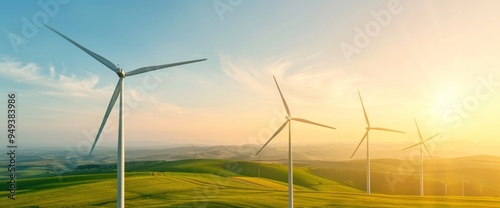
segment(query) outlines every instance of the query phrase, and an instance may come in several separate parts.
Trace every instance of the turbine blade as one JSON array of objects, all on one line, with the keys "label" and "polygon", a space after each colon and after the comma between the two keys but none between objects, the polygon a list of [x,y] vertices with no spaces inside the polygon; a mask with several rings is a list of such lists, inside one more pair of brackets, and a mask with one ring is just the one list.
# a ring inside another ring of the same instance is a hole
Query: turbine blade
[{"label": "turbine blade", "polygon": [[90,157],[92,153],[94,148],[105,125],[111,111],[112,110],[117,99],[119,94],[121,93],[121,85],[122,79],[120,79],[118,83],[112,96],[110,101],[103,119],[97,134],[94,142],[90,151],[89,155]]},{"label": "turbine blade", "polygon": [[387,129],[385,128],[373,127],[369,129],[377,130],[386,131],[393,132],[402,133],[406,133],[406,132],[395,130]]},{"label": "turbine blade", "polygon": [[115,72],[118,73],[119,71],[118,67],[110,61],[103,57],[95,53],[79,44],[66,36],[47,25],[43,23],[41,24],[43,24],[49,29],[73,44],[91,56],[95,59],[109,68]]},{"label": "turbine blade", "polygon": [[421,144],[424,144],[420,142],[419,143],[412,145],[401,150],[411,149],[410,148],[417,146]]},{"label": "turbine blade", "polygon": [[352,158],[355,154],[360,146],[368,135],[369,129],[367,129],[362,139],[361,140],[353,153],[350,158],[352,159]]},{"label": "turbine blade", "polygon": [[429,138],[423,141],[424,143],[432,139],[441,134],[443,133],[438,133]]},{"label": "turbine blade", "polygon": [[419,129],[419,127],[415,118],[414,119],[415,123],[419,136],[419,137],[421,141],[422,143],[423,141],[423,139],[421,133]]},{"label": "turbine blade", "polygon": [[288,124],[289,120],[285,121],[282,125],[271,137],[259,150],[256,154],[255,156],[257,156],[267,145],[273,138],[281,132],[284,127]]},{"label": "turbine blade", "polygon": [[432,154],[431,156],[430,152],[425,144],[426,143],[422,143],[422,144],[424,147],[429,156],[429,158],[430,156],[432,160]]},{"label": "turbine blade", "polygon": [[364,114],[365,120],[369,128],[370,126],[370,125],[368,117],[363,103],[359,90],[358,89],[358,93],[362,106],[362,107]]},{"label": "turbine blade", "polygon": [[285,108],[287,112],[287,114],[290,118],[290,112],[287,104],[282,93],[278,84],[273,74],[273,78],[279,91],[281,98],[283,102]]},{"label": "turbine blade", "polygon": [[429,138],[424,141],[422,141],[422,143],[424,146],[430,158],[431,157],[432,159],[432,154],[431,156],[430,152],[425,144],[425,142],[429,141],[430,140],[441,134],[442,133],[438,133]]},{"label": "turbine blade", "polygon": [[127,76],[130,76],[139,74],[147,72],[165,68],[182,65],[198,62],[208,60],[206,59],[197,59],[199,60],[195,60],[180,62],[176,63],[168,64],[153,66],[143,67],[133,70],[124,74]]},{"label": "turbine blade", "polygon": [[310,124],[319,126],[328,128],[332,129],[336,129],[336,128],[321,124],[310,121],[305,119],[299,118],[291,118],[291,120],[297,121]]}]

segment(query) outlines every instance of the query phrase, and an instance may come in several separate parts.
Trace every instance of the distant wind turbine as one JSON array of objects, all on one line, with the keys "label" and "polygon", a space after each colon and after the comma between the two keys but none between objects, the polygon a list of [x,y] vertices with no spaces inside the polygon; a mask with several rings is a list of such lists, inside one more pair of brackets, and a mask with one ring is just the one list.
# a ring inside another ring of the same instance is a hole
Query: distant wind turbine
[{"label": "distant wind turbine", "polygon": [[293,170],[292,155],[291,132],[291,125],[292,121],[296,121],[304,123],[306,123],[323,127],[332,129],[336,128],[317,123],[305,119],[299,118],[295,118],[291,116],[290,111],[281,91],[277,82],[274,76],[273,77],[281,97],[283,103],[287,113],[286,120],[282,125],[261,148],[256,154],[255,156],[259,155],[259,154],[275,136],[277,136],[288,123],[289,137],[288,148],[288,180],[289,202],[289,208],[293,207]]},{"label": "distant wind turbine", "polygon": [[430,137],[425,140],[423,140],[419,127],[417,123],[416,119],[414,119],[415,123],[418,133],[420,140],[420,142],[414,145],[412,145],[401,150],[405,150],[416,146],[420,146],[420,158],[421,162],[420,179],[420,196],[424,196],[424,174],[423,167],[424,169],[423,148],[421,147],[424,147],[429,156],[429,157],[433,158],[432,157],[425,143],[426,142],[432,139],[441,134],[442,133],[438,133]]},{"label": "distant wind turbine", "polygon": [[260,155],[257,160],[258,172],[258,178],[261,178],[261,160]]},{"label": "distant wind turbine", "polygon": [[442,183],[444,186],[445,197],[446,195],[447,197],[447,189],[449,184],[447,183],[442,182]]},{"label": "distant wind turbine", "polygon": [[404,133],[406,132],[377,127],[371,127],[365,108],[359,91],[358,89],[358,94],[360,99],[364,114],[365,120],[367,124],[366,130],[364,135],[355,150],[351,156],[351,160],[355,154],[360,146],[366,138],[367,150],[367,169],[367,181],[366,185],[367,187],[367,194],[371,194],[371,190],[370,183],[371,185],[370,178],[370,161],[369,140],[369,134],[370,130],[376,130],[394,132],[400,133]]},{"label": "distant wind turbine", "polygon": [[465,183],[467,182],[467,183],[469,182],[464,179],[464,175],[462,178],[462,196],[465,196]]},{"label": "distant wind turbine", "polygon": [[196,177],[197,175],[197,151],[195,150],[194,154],[195,172],[194,176]]},{"label": "distant wind turbine", "polygon": [[124,163],[125,154],[124,149],[124,120],[123,116],[124,98],[124,77],[131,76],[147,72],[180,65],[188,64],[201,61],[205,61],[207,59],[201,59],[176,63],[153,66],[142,67],[125,73],[122,69],[110,61],[86,48],[54,29],[44,24],[49,29],[79,48],[110,69],[118,75],[119,80],[110,101],[94,142],[90,151],[89,156],[91,155],[112,109],[120,94],[119,124],[118,133],[118,151],[117,174],[117,207],[124,208],[124,199],[125,201],[124,190],[125,186],[124,181],[125,164]]}]

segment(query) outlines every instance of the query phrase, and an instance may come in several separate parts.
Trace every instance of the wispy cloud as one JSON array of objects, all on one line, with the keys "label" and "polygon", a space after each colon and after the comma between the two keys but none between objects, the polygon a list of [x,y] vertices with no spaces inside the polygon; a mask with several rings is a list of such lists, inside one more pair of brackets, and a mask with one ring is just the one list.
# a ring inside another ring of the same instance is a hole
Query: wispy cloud
[{"label": "wispy cloud", "polygon": [[245,58],[236,58],[224,54],[220,56],[220,60],[222,69],[225,74],[237,83],[238,86],[258,94],[270,94],[275,95],[272,77],[274,75],[278,81],[282,89],[286,87],[287,95],[291,99],[303,100],[305,98],[309,100],[314,99],[317,101],[333,99],[344,96],[347,93],[352,93],[365,78],[357,73],[336,67],[325,60],[321,53],[312,53],[310,54],[301,54],[285,55],[267,62],[261,62]]},{"label": "wispy cloud", "polygon": [[49,95],[85,96],[89,96],[96,91],[108,91],[110,87],[96,88],[96,85],[99,81],[99,76],[89,73],[88,73],[86,77],[80,78],[73,74],[69,74],[58,73],[53,65],[50,65],[47,70],[42,68],[38,65],[33,63],[26,63],[28,64],[13,60],[7,60],[0,62],[0,75],[4,78],[20,84],[23,84],[40,88],[44,90],[36,89],[40,92]]},{"label": "wispy cloud", "polygon": [[[60,98],[73,103],[83,104],[80,99],[85,97],[85,102],[90,100],[103,99],[108,101],[115,87],[114,85],[109,85],[98,87],[99,80],[99,76],[88,72],[85,76],[78,76],[74,74],[67,74],[64,66],[61,73],[52,64],[45,69],[34,63],[24,63],[14,60],[4,60],[0,62],[0,75],[3,79],[7,79],[18,84],[26,85],[28,90],[22,92],[40,95],[47,95]],[[128,106],[132,108],[139,103],[143,103],[149,107],[146,109],[155,109],[161,112],[180,114],[184,112],[182,108],[173,104],[162,102],[152,95],[143,95],[138,91],[131,87],[125,91],[125,96],[133,102]],[[44,102],[38,99],[44,99],[37,97],[37,102]],[[41,105],[36,105],[40,108],[44,107]],[[57,109],[63,110],[63,107]]]},{"label": "wispy cloud", "polygon": [[152,96],[148,96],[148,97],[147,101],[151,103],[152,105],[156,106],[156,109],[161,112],[166,113],[184,114],[185,112],[185,110],[181,107],[177,105],[163,102],[160,101],[156,98]]},{"label": "wispy cloud", "polygon": [[139,108],[150,109],[155,109],[151,112],[156,112],[152,114],[157,114],[158,112],[163,113],[184,114],[185,112],[183,108],[177,105],[160,101],[157,97],[150,95],[146,94],[146,95],[142,94],[145,93],[132,88],[126,90],[125,95],[131,98],[130,100],[132,104],[127,106],[133,109]]}]

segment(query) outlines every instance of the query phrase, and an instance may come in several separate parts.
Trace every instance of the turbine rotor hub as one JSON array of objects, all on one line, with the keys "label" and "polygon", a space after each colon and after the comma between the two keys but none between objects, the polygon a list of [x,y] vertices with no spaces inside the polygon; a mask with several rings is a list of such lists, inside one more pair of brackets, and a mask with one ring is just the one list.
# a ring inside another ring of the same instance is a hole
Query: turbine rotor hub
[{"label": "turbine rotor hub", "polygon": [[125,74],[121,68],[120,68],[118,72],[117,73],[118,76],[122,78],[126,77],[125,76]]},{"label": "turbine rotor hub", "polygon": [[285,118],[287,119],[285,120],[291,120],[291,117],[287,115]]}]

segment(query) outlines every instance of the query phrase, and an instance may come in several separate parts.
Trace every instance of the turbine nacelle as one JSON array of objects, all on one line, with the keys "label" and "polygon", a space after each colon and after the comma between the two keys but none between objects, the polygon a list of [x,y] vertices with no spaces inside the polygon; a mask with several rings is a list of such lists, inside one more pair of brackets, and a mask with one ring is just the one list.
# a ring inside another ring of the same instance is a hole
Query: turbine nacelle
[{"label": "turbine nacelle", "polygon": [[[301,118],[291,117],[290,112],[290,111],[286,102],[279,86],[274,76],[273,76],[276,86],[278,90],[284,106],[287,114],[285,117],[285,121],[278,129],[270,138],[257,152],[255,156],[259,155],[259,154],[267,145],[272,140],[290,123],[293,121],[291,120],[295,121],[309,124],[323,127],[332,129],[336,129],[336,128],[329,126],[310,121],[306,119]],[[291,141],[290,131],[289,129],[289,138]]]},{"label": "turbine nacelle", "polygon": [[116,72],[117,74],[120,78],[124,78],[126,76],[125,73],[122,68],[118,68],[118,72]]}]

